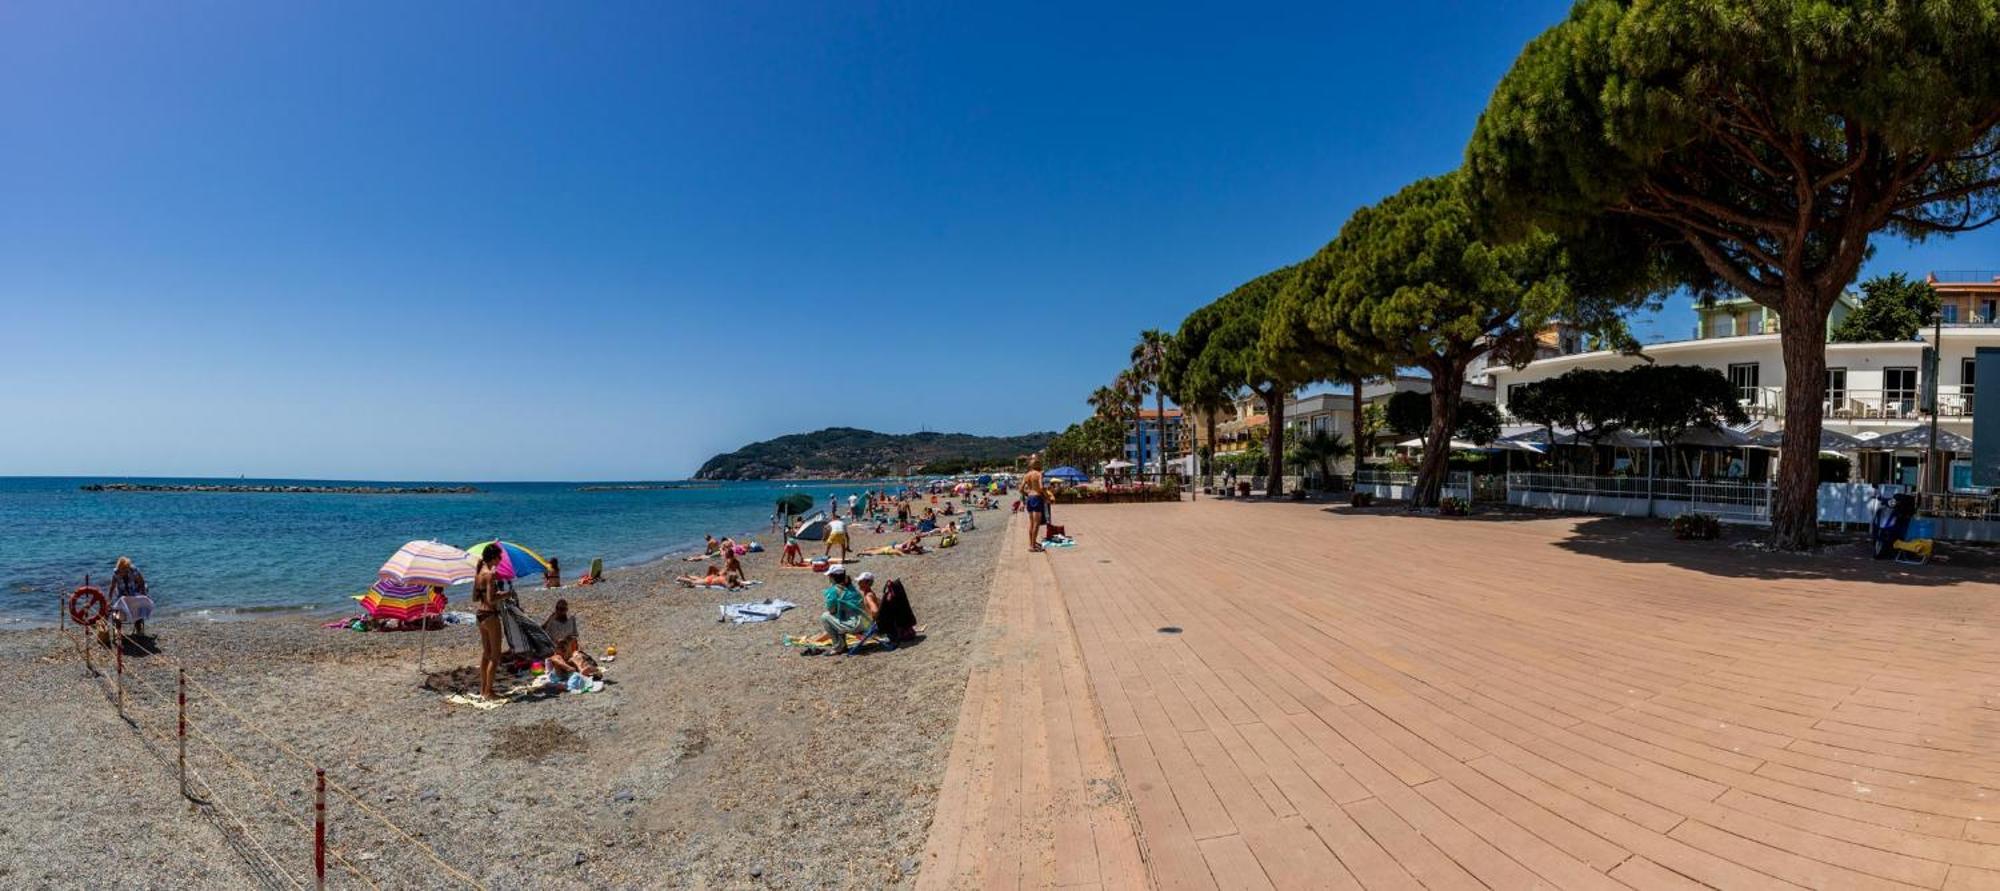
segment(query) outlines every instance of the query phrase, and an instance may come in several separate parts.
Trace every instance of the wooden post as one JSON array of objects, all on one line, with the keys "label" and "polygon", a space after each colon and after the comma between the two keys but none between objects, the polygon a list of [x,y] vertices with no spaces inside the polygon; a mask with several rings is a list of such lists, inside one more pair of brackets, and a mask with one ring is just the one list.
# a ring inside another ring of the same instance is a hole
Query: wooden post
[{"label": "wooden post", "polygon": [[117,711],[121,718],[125,718],[124,707],[123,668],[123,640],[122,629],[114,632],[111,638],[115,650],[116,672],[115,686]]},{"label": "wooden post", "polygon": [[325,872],[325,781],[323,769],[316,769],[316,786],[314,840],[314,870],[316,891],[323,891]]},{"label": "wooden post", "polygon": [[188,791],[185,763],[187,730],[186,713],[187,702],[185,668],[180,668],[177,675],[178,695],[178,769],[181,791],[185,798],[191,798]]}]

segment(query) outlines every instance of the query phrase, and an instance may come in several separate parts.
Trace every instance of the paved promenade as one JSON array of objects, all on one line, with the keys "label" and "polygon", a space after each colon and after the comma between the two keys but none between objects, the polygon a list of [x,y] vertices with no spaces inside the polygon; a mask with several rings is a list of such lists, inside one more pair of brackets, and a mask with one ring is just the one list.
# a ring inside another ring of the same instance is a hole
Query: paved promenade
[{"label": "paved promenade", "polygon": [[1790,557],[1668,539],[1663,524],[1589,518],[1447,519],[1205,499],[1197,503],[1061,509],[1081,546],[1036,556],[1012,547],[1002,558],[920,879],[923,887],[1396,888],[2000,888],[2000,580],[1959,566],[1893,568],[1862,559]]}]

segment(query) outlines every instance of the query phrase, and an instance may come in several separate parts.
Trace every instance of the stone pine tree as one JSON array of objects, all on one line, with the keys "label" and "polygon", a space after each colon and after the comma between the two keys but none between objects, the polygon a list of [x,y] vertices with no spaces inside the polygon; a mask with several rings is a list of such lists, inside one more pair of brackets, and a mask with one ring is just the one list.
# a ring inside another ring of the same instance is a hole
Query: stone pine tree
[{"label": "stone pine tree", "polygon": [[1309,282],[1322,280],[1323,274],[1314,274],[1303,268],[1286,280],[1263,323],[1260,336],[1262,360],[1302,386],[1320,380],[1344,383],[1350,388],[1351,412],[1351,452],[1358,472],[1362,460],[1367,456],[1368,436],[1365,429],[1363,387],[1367,379],[1393,374],[1396,366],[1394,352],[1379,349],[1380,345],[1366,338],[1342,338],[1316,333],[1306,322],[1300,290]]},{"label": "stone pine tree", "polygon": [[1268,425],[1266,447],[1267,495],[1282,495],[1285,454],[1283,435],[1285,401],[1301,382],[1285,375],[1285,369],[1269,362],[1260,346],[1261,328],[1279,290],[1295,272],[1297,267],[1287,267],[1262,275],[1190,314],[1182,325],[1182,339],[1188,341],[1176,359],[1185,365],[1175,375],[1198,381],[1218,392],[1234,393],[1239,388],[1248,388],[1266,405]]},{"label": "stone pine tree", "polygon": [[1556,319],[1591,331],[1616,325],[1617,309],[1629,305],[1641,291],[1643,264],[1628,266],[1618,273],[1582,264],[1596,255],[1537,231],[1506,243],[1484,240],[1485,225],[1473,212],[1461,173],[1419,180],[1377,204],[1356,211],[1334,240],[1304,264],[1275,311],[1299,324],[1309,337],[1344,353],[1383,357],[1385,364],[1415,367],[1429,373],[1431,409],[1412,507],[1435,507],[1441,494],[1464,385],[1473,362],[1487,358],[1519,364],[1532,357],[1535,334]]},{"label": "stone pine tree", "polygon": [[1723,286],[1779,313],[1786,381],[1784,434],[1771,522],[1774,546],[1807,549],[1817,542],[1817,450],[1821,430],[1825,324],[1835,300],[1854,279],[1878,230],[1911,239],[1984,227],[2000,212],[2000,64],[2000,0],[1579,0],[1566,20],[1531,41],[1497,87],[1475,129],[1466,157],[1469,177],[1501,234],[1594,227],[1614,232],[1633,257],[1671,262],[1684,283],[1703,291]]},{"label": "stone pine tree", "polygon": [[[1161,389],[1189,415],[1200,415],[1203,424],[1206,448],[1214,449],[1218,414],[1232,405],[1241,387],[1240,383],[1219,377],[1212,364],[1201,361],[1209,338],[1215,329],[1220,315],[1203,308],[1186,317],[1177,333],[1170,337],[1162,366]],[[1193,423],[1194,417],[1184,417],[1185,422]],[[1205,469],[1197,467],[1195,473],[1200,474]]]},{"label": "stone pine tree", "polygon": [[1852,312],[1831,332],[1830,339],[1835,342],[1852,343],[1885,342],[1905,342],[1915,339],[1922,328],[1931,323],[1939,311],[1940,299],[1928,281],[1913,280],[1898,272],[1869,279],[1860,285],[1863,297],[1860,307]]}]

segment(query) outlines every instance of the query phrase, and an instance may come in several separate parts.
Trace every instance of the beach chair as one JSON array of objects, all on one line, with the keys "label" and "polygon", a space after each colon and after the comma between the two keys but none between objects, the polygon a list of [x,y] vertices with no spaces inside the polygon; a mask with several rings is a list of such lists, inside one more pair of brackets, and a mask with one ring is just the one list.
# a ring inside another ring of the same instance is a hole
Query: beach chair
[{"label": "beach chair", "polygon": [[1895,552],[1895,562],[1917,565],[1926,564],[1933,555],[1935,547],[1932,524],[1927,518],[1910,521],[1907,537],[1894,542],[1892,546]]}]

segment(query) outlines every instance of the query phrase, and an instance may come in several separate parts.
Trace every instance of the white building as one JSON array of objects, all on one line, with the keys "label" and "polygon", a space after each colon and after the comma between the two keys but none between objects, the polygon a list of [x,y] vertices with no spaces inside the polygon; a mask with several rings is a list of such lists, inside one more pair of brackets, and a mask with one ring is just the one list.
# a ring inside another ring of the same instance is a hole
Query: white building
[{"label": "white building", "polygon": [[[1938,428],[1970,438],[1975,386],[1973,358],[1977,347],[2000,347],[2000,324],[1968,312],[1957,316],[1971,321],[1943,324],[1941,340],[1928,328],[1912,341],[1856,344],[1830,343],[1826,345],[1826,379],[1802,383],[1818,392],[1825,428],[1866,439],[1931,423],[1931,416],[1922,410],[1923,357],[1926,346],[1939,345]],[[1496,367],[1489,370],[1504,417],[1511,392],[1521,385],[1561,375],[1573,369],[1619,369],[1647,362],[1702,366],[1722,372],[1735,385],[1744,408],[1762,430],[1783,429],[1786,389],[1802,384],[1786,378],[1776,319],[1759,311],[1749,323],[1739,304],[1705,308],[1697,339],[1646,345],[1642,357],[1606,351],[1588,351],[1539,359],[1522,368]],[[1865,476],[1914,484],[1920,457],[1909,454],[1876,456],[1883,463]]]}]

